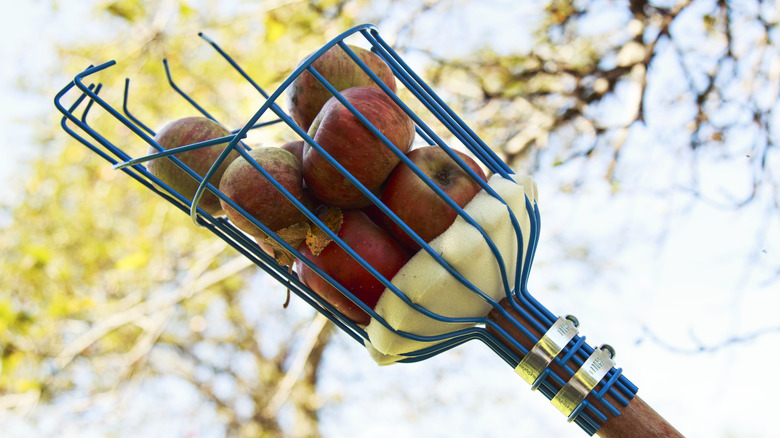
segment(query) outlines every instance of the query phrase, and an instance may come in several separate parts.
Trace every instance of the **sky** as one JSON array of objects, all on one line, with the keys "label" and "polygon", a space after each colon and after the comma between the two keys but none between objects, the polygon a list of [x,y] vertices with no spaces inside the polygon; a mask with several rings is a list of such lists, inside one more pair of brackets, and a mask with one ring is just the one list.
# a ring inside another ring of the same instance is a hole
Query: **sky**
[{"label": "sky", "polygon": [[[54,83],[66,84],[69,79],[68,72],[61,71],[56,77],[62,80],[49,81],[52,71],[57,72],[57,58],[52,44],[56,41],[66,41],[93,36],[98,33],[96,27],[83,25],[88,16],[84,7],[89,5],[85,2],[74,2],[67,8],[54,12],[48,7],[48,1],[19,2],[13,14],[4,14],[0,19],[0,59],[4,59],[4,66],[0,71],[0,95],[3,103],[0,107],[0,152],[5,157],[0,162],[0,175],[5,177],[0,188],[0,195],[8,199],[16,199],[16,193],[10,183],[15,179],[23,177],[24,160],[31,158],[34,153],[27,145],[36,135],[30,123],[18,123],[22,120],[41,119],[52,114],[54,93],[49,100],[35,94],[20,90],[19,82],[32,87],[50,86]],[[0,216],[0,224],[10,219]]]},{"label": "sky", "polygon": [[[664,140],[661,119],[629,131],[630,141],[622,152],[624,171],[638,172],[633,185],[617,195],[602,180],[587,184],[576,199],[551,190],[561,178],[584,170],[575,163],[535,177],[539,187],[543,229],[529,288],[553,313],[577,315],[582,324],[581,329],[594,344],[608,343],[616,348],[618,365],[640,389],[639,395],[686,435],[714,437],[773,437],[774,395],[780,393],[778,379],[756,377],[755,370],[780,361],[779,296],[769,266],[776,266],[780,249],[780,229],[777,218],[766,219],[763,209],[773,194],[767,191],[759,193],[759,202],[741,210],[724,209],[715,203],[693,202],[688,194],[677,192],[660,197],[659,190],[675,182],[675,173],[693,157],[664,154],[652,146]],[[423,436],[484,436],[492,431],[519,428],[515,436],[584,436],[575,426],[569,424],[538,394],[532,394],[523,381],[482,345],[474,343],[422,363],[377,368],[346,335],[329,348],[323,366],[323,394],[343,401],[342,406],[326,408],[321,425],[327,436],[412,436],[414,429],[432,431]],[[20,160],[29,156],[28,145],[35,133],[17,120],[43,116],[54,110],[51,99],[42,100],[19,92],[14,81],[18,74],[35,84],[37,72],[57,70],[51,48],[54,40],[94,36],[99,30],[84,25],[84,12],[76,1],[54,14],[39,2],[22,2],[14,14],[0,14],[0,58],[13,60],[11,68],[0,69],[0,150],[6,158],[0,161],[0,173],[4,178],[0,196],[14,198],[13,184],[20,176]],[[14,436],[104,436],[106,431],[128,430],[129,436],[164,430],[172,436],[221,436],[218,419],[199,411],[197,424],[165,419],[191,418],[194,407],[186,388],[171,380],[140,386],[123,400],[107,400],[95,410],[78,415],[56,406],[41,407],[49,420],[36,425],[0,414],[0,427]],[[715,193],[739,192],[745,181],[744,163],[703,169],[705,187]],[[100,426],[100,410],[110,411],[119,404],[131,408],[122,425]],[[560,242],[575,243],[588,252],[592,267],[572,262]],[[177,399],[167,411],[148,407],[153,399]],[[279,288],[261,275],[254,288]],[[491,24],[509,26],[518,15],[499,15],[502,20]],[[491,404],[482,403],[471,394],[491,392]],[[534,421],[523,422],[517,411],[533,416]],[[479,26],[472,32],[485,34],[492,26]],[[672,61],[661,74],[675,75]],[[499,49],[505,39],[492,42]],[[70,78],[62,71],[62,85]],[[474,9],[471,14],[491,14]]]}]

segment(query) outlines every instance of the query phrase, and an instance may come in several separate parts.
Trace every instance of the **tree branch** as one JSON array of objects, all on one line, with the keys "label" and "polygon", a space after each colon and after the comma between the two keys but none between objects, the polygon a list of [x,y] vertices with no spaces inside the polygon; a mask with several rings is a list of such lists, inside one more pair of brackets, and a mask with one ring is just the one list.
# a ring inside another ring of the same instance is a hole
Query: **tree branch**
[{"label": "tree branch", "polygon": [[636,342],[641,342],[646,339],[659,345],[671,352],[675,353],[688,355],[704,353],[713,353],[735,345],[750,343],[765,337],[780,334],[780,326],[760,329],[748,334],[730,337],[716,344],[706,345],[700,343],[694,339],[698,346],[691,348],[687,348],[674,345],[660,338],[647,327],[643,327],[643,337]]},{"label": "tree branch", "polygon": [[303,338],[302,344],[295,357],[290,367],[285,374],[284,378],[279,382],[273,394],[261,414],[268,418],[272,418],[276,416],[284,402],[288,399],[292,391],[294,384],[299,380],[303,373],[307,362],[309,358],[316,346],[321,333],[325,330],[329,321],[324,315],[317,313],[310,324],[308,329]]},{"label": "tree branch", "polygon": [[[205,272],[216,255],[228,246],[222,241],[213,253],[207,253],[203,255],[193,264],[193,268],[188,273],[188,277],[175,294],[168,296],[155,297],[134,305],[124,311],[112,314],[95,324],[88,330],[66,346],[56,359],[57,368],[65,368],[75,357],[108,333],[120,327],[138,320],[151,314],[155,314],[172,307],[195,294],[200,292],[253,265],[251,261],[245,257],[241,256],[236,257],[215,269]],[[136,356],[143,349],[135,352]],[[153,340],[157,339],[158,333]]]}]

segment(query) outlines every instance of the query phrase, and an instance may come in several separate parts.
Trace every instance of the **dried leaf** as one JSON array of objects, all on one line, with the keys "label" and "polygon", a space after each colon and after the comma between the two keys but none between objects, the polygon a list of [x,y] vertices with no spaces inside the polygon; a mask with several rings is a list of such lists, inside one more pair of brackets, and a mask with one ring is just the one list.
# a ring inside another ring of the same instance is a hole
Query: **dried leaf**
[{"label": "dried leaf", "polygon": [[[307,238],[311,226],[307,222],[302,222],[280,230],[275,233],[284,241],[294,248],[298,248]],[[267,235],[263,241],[273,249],[275,260],[281,265],[288,266],[292,266],[296,258],[273,238]]]},{"label": "dried leaf", "polygon": [[[311,226],[305,239],[306,243],[313,255],[318,256],[332,240],[325,231],[316,226]],[[329,229],[338,234],[343,222],[343,213],[341,209],[336,207],[327,207],[318,217]]]},{"label": "dried leaf", "polygon": [[[286,300],[283,305],[283,308],[286,309],[289,305],[291,296],[291,292],[289,286],[286,290]],[[292,265],[288,265],[288,274],[292,275],[293,271]]]}]

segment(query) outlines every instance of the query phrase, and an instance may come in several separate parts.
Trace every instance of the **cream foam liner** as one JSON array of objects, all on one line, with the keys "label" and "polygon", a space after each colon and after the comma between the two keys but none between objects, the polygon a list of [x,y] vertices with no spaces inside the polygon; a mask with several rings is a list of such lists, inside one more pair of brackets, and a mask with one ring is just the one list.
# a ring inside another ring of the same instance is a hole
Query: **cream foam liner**
[{"label": "cream foam liner", "polygon": [[[526,206],[526,196],[535,204],[537,189],[530,176],[513,176],[515,183],[495,174],[489,181],[489,186],[502,198],[506,205],[482,189],[463,209],[489,236],[503,258],[510,287],[514,287],[517,262],[517,239],[508,208],[513,212],[523,234],[523,261],[527,254],[530,231],[530,218]],[[425,251],[421,250],[393,277],[392,283],[413,302],[439,315],[450,317],[484,317],[492,308],[485,299],[461,283]],[[449,229],[428,244],[436,252],[467,280],[487,295],[498,301],[506,296],[499,266],[495,256],[480,232],[459,216]],[[472,326],[471,323],[454,323],[439,321],[423,314],[407,304],[390,290],[386,288],[374,309],[394,330],[426,336],[448,333]],[[439,342],[423,342],[409,339],[390,330],[373,317],[366,330],[370,341],[366,341],[366,346],[373,359],[382,366],[403,359],[401,355],[434,345]]]}]

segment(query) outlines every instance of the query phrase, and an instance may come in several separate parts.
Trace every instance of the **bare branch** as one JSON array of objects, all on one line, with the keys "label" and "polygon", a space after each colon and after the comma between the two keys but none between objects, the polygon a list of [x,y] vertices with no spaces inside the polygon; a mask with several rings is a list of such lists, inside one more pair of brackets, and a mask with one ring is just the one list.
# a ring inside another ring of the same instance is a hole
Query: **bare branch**
[{"label": "bare branch", "polygon": [[643,327],[643,337],[638,340],[637,343],[648,340],[660,346],[673,353],[689,355],[693,354],[712,353],[737,345],[750,343],[765,337],[780,334],[780,326],[760,329],[748,334],[731,337],[724,340],[716,344],[706,345],[702,344],[691,335],[692,340],[699,345],[691,348],[681,347],[660,338],[652,331],[647,327]]},{"label": "bare branch", "polygon": [[[251,261],[245,257],[241,256],[236,257],[215,269],[206,270],[216,255],[227,247],[224,241],[214,251],[201,256],[190,271],[188,277],[175,294],[152,298],[137,304],[124,311],[110,314],[104,319],[96,323],[88,330],[66,346],[56,359],[57,368],[65,368],[75,357],[108,333],[122,326],[139,320],[149,315],[158,313],[171,308],[182,301],[235,274],[253,265]],[[153,338],[156,340],[159,333]]]},{"label": "bare branch", "polygon": [[292,391],[293,386],[300,378],[304,371],[305,366],[323,330],[325,330],[329,320],[324,315],[317,313],[311,323],[306,333],[303,338],[303,343],[298,352],[284,378],[279,382],[273,395],[266,406],[263,411],[263,415],[268,418],[274,418],[277,414],[282,405],[289,397]]}]

